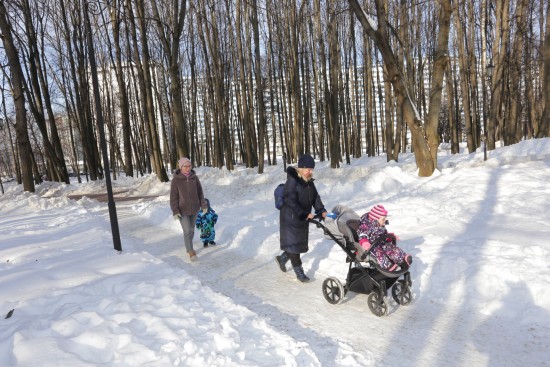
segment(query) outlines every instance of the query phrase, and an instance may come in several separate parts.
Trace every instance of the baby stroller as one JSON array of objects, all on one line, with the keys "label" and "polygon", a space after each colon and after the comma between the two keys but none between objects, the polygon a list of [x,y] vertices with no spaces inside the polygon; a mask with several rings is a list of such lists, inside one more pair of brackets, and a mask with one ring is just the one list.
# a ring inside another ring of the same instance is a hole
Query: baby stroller
[{"label": "baby stroller", "polygon": [[323,282],[322,289],[325,299],[332,304],[340,304],[349,290],[363,294],[368,294],[368,306],[372,313],[379,317],[387,315],[388,307],[387,291],[390,287],[393,298],[399,305],[407,305],[412,301],[411,280],[408,265],[404,265],[401,269],[392,272],[382,269],[370,255],[371,251],[378,245],[390,238],[396,242],[395,236],[390,234],[376,240],[367,252],[358,243],[357,229],[360,222],[360,216],[351,209],[340,205],[331,210],[337,217],[332,221],[327,221],[324,225],[316,219],[311,220],[318,228],[322,228],[325,234],[337,243],[347,255],[346,262],[350,263],[345,286],[337,278],[329,277]]}]

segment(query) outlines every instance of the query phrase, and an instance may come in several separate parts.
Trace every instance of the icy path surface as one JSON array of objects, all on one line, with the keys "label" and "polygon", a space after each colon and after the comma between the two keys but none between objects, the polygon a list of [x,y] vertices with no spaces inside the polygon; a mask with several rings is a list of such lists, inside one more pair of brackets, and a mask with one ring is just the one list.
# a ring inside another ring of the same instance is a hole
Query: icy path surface
[{"label": "icy path surface", "polygon": [[[540,354],[546,342],[537,339],[537,330],[521,331],[504,315],[494,314],[484,317],[482,313],[465,312],[463,294],[449,289],[447,300],[434,300],[428,295],[419,295],[419,282],[426,281],[419,275],[413,275],[413,303],[407,307],[399,306],[390,298],[389,316],[378,318],[370,312],[366,302],[368,296],[350,292],[339,306],[326,303],[321,290],[322,283],[327,276],[335,276],[344,283],[347,270],[343,251],[340,264],[328,274],[320,272],[316,257],[335,250],[336,245],[324,238],[317,228],[310,226],[310,242],[316,244],[315,255],[311,251],[303,257],[305,270],[313,281],[303,284],[297,281],[292,271],[283,274],[275,264],[273,256],[278,253],[278,232],[267,238],[258,238],[253,229],[246,226],[226,230],[223,237],[215,247],[202,248],[195,234],[195,247],[200,261],[189,263],[179,231],[161,231],[146,218],[137,219],[130,203],[121,203],[117,206],[121,231],[132,244],[132,251],[145,251],[162,260],[169,266],[183,269],[196,278],[205,286],[230,298],[236,303],[251,310],[277,330],[307,344],[324,363],[334,361],[339,348],[352,348],[345,352],[353,356],[354,362],[364,366],[517,366],[528,360],[534,361],[527,353],[534,352]],[[238,244],[244,241],[257,241],[258,253],[242,253]],[[516,294],[508,297],[530,297],[519,287]],[[498,335],[503,342],[500,347],[493,336]],[[266,225],[274,225],[269,220]]]}]

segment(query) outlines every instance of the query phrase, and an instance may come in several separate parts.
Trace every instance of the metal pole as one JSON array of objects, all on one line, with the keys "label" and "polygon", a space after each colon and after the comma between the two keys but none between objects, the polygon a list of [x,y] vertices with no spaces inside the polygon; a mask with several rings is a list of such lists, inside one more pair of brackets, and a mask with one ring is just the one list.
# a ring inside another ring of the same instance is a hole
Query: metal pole
[{"label": "metal pole", "polygon": [[90,66],[92,79],[93,91],[98,127],[99,127],[100,143],[103,157],[103,161],[108,198],[108,206],[112,232],[114,249],[118,251],[122,251],[120,237],[116,208],[113,195],[110,175],[108,153],[104,129],[104,123],[100,101],[99,84],[97,73],[97,68],[94,51],[91,27],[88,11],[88,2],[85,0],[85,5],[84,14],[89,56]]}]

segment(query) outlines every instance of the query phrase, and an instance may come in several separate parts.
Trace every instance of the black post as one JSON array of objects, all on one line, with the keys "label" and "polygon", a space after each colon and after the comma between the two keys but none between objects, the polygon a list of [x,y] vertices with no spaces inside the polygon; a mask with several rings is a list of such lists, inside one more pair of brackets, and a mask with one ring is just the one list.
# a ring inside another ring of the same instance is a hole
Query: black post
[{"label": "black post", "polygon": [[99,84],[97,73],[97,68],[94,51],[91,27],[88,11],[88,2],[84,1],[85,5],[84,14],[90,64],[96,113],[99,130],[100,140],[100,144],[102,152],[104,169],[108,196],[108,206],[113,239],[114,249],[118,251],[122,251],[115,203],[113,195],[110,175],[108,153],[104,129],[104,123],[100,101]]}]

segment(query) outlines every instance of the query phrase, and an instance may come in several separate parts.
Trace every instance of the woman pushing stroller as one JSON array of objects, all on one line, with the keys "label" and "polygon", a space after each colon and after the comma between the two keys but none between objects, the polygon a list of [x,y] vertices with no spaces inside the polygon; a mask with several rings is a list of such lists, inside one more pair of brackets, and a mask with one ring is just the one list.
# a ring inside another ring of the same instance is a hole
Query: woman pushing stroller
[{"label": "woman pushing stroller", "polygon": [[316,215],[320,215],[325,218],[327,213],[315,186],[313,176],[313,172],[315,165],[314,159],[310,155],[306,154],[299,158],[297,168],[292,166],[287,168],[287,178],[284,189],[284,203],[280,210],[280,249],[284,252],[275,258],[276,262],[282,271],[286,272],[286,263],[290,260],[294,271],[298,280],[302,282],[307,282],[311,279],[305,274],[302,264],[300,254],[308,252],[309,249],[308,244],[309,220],[314,218],[314,214],[311,211],[313,207]]},{"label": "woman pushing stroller", "polygon": [[375,205],[369,212],[362,215],[357,232],[359,239],[359,245],[368,253],[370,249],[371,258],[374,258],[380,268],[389,271],[396,271],[406,267],[408,268],[412,262],[412,256],[406,253],[400,248],[396,246],[396,236],[388,232],[386,228],[388,211],[381,205]]}]

